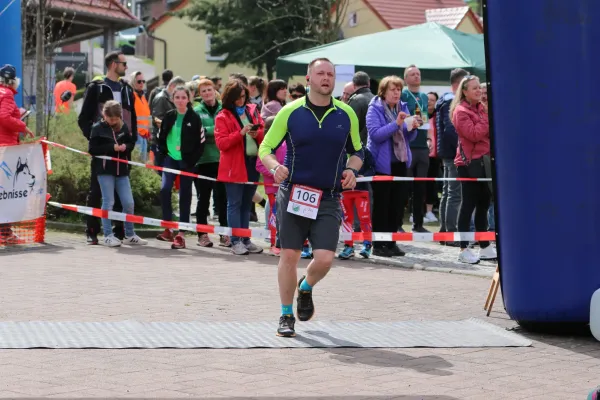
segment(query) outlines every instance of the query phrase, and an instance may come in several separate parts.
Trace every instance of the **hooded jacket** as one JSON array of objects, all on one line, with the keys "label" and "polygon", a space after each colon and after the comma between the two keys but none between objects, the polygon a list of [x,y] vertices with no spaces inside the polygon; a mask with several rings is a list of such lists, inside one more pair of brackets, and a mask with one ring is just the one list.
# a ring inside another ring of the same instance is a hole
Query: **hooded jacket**
[{"label": "hooded jacket", "polygon": [[447,92],[436,102],[435,111],[436,116],[435,119],[437,139],[437,156],[442,159],[454,159],[456,155],[456,151],[458,143],[458,136],[449,114],[449,111],[451,103],[454,98],[454,94],[451,92]]},{"label": "hooded jacket", "polygon": [[[94,156],[107,156],[125,160],[129,160],[132,151],[135,145],[135,141],[128,127],[125,123],[118,132],[115,132],[111,126],[103,120],[93,125],[89,141],[89,153]],[[129,165],[116,161],[94,158],[93,163],[98,175],[111,175],[117,177],[129,176]],[[119,145],[125,144],[127,149],[123,152],[118,152],[113,149],[116,144]]]},{"label": "hooded jacket", "polygon": [[[100,81],[95,80],[87,84],[82,107],[78,120],[78,124],[85,137],[89,140],[92,128],[95,123],[101,120],[103,107],[106,102],[114,99],[112,90],[104,80]],[[123,121],[128,127],[133,137],[135,143],[137,140],[137,118],[135,110],[135,103],[134,90],[128,83],[121,79],[119,82],[121,86],[120,92],[121,94],[121,103],[123,111]]]},{"label": "hooded jacket", "polygon": [[21,114],[15,102],[14,97],[18,92],[11,87],[0,84],[0,145],[15,145],[19,143],[19,133],[25,131],[26,125],[20,118]]}]

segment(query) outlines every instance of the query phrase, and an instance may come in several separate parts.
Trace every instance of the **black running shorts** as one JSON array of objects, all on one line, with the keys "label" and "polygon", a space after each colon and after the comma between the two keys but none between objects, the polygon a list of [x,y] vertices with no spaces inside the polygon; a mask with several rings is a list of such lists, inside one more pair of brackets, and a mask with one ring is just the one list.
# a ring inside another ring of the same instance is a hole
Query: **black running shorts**
[{"label": "black running shorts", "polygon": [[317,216],[315,220],[290,213],[287,210],[291,188],[287,189],[280,187],[277,196],[277,217],[280,243],[282,249],[287,249],[302,250],[303,245],[305,240],[308,239],[313,250],[327,250],[335,252],[338,244],[340,228],[342,220],[342,212],[338,198],[322,198],[319,208]]}]

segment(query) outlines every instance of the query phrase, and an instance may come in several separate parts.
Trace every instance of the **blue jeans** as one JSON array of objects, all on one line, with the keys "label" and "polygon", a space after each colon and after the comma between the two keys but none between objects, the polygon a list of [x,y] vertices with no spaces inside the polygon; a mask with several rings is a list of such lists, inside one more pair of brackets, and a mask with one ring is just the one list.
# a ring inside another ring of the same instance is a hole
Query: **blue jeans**
[{"label": "blue jeans", "polygon": [[148,140],[140,135],[138,134],[136,145],[139,149],[141,153],[141,161],[146,162],[148,158]]},{"label": "blue jeans", "polygon": [[[257,188],[256,185],[237,184],[231,183],[226,183],[227,203],[227,215],[229,228],[249,228],[250,216],[252,203],[252,199]],[[235,236],[231,236],[231,240],[232,244],[237,244],[241,239],[245,244],[251,240],[248,237],[242,238]]]},{"label": "blue jeans", "polygon": [[[179,201],[180,217],[179,222],[190,223],[190,211],[192,199],[192,187],[194,178],[188,176],[171,174],[173,173],[163,172],[160,194],[163,220],[168,221],[172,221],[173,215],[171,198],[173,186],[176,176],[180,176]],[[195,167],[188,168],[183,161],[174,160],[169,156],[165,156],[163,167],[172,169],[195,173]]]},{"label": "blue jeans", "polygon": [[[115,191],[117,192],[123,208],[123,212],[127,214],[134,214],[134,202],[131,188],[129,178],[128,176],[117,177],[110,175],[98,175],[98,180],[102,195],[102,210],[108,210],[112,212],[115,200]],[[102,218],[102,224],[103,232],[105,237],[112,235],[112,224],[110,219]],[[125,234],[126,237],[130,237],[134,236],[134,225],[130,222],[124,222]]]}]

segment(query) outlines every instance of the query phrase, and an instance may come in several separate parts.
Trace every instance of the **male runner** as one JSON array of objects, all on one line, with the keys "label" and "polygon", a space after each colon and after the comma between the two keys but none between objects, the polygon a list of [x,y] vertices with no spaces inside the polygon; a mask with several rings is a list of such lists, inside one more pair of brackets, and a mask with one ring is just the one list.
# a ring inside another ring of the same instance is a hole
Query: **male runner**
[{"label": "male runner", "polygon": [[[351,107],[332,97],[335,79],[335,68],[327,58],[317,58],[308,65],[307,79],[310,89],[308,95],[285,106],[277,115],[271,128],[260,146],[259,155],[265,167],[272,171],[275,181],[280,184],[277,196],[277,212],[281,249],[278,271],[279,292],[282,304],[282,311],[277,332],[278,336],[291,337],[295,335],[294,325],[293,298],[298,285],[297,310],[298,318],[302,321],[309,321],[314,313],[312,289],[328,272],[335,256],[342,216],[339,198],[342,189],[353,189],[356,184],[356,176],[362,165],[364,156],[360,140],[358,119]],[[314,258],[308,266],[306,274],[296,283],[297,275],[296,271],[304,241],[308,238],[314,250]],[[273,152],[285,139],[287,146],[287,152],[283,166],[279,164]]]}]

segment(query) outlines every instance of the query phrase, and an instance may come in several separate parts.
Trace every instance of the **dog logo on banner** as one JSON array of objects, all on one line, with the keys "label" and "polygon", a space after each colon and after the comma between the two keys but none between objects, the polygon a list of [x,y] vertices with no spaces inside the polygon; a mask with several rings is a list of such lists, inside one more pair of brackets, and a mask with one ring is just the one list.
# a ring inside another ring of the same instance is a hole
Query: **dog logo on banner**
[{"label": "dog logo on banner", "polygon": [[34,143],[12,146],[0,147],[0,194],[0,223],[6,223],[32,220],[41,217],[44,213],[46,198],[46,164],[41,144]]}]

